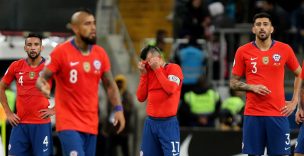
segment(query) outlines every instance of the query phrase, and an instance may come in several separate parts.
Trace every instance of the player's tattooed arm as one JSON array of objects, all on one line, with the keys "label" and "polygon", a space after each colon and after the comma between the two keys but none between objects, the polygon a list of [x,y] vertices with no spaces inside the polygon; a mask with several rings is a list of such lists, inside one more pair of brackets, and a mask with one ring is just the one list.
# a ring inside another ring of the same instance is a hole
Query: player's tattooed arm
[{"label": "player's tattooed arm", "polygon": [[123,111],[121,100],[118,88],[113,78],[111,71],[110,71],[103,73],[102,80],[103,84],[108,94],[107,95],[113,107],[114,105],[114,112],[115,112],[114,116],[114,120],[113,125],[116,126],[117,126],[119,122],[117,133],[121,133],[125,126],[125,120],[124,116]]},{"label": "player's tattooed arm", "polygon": [[48,80],[50,80],[53,74],[49,69],[45,68],[42,73],[39,77],[36,82],[36,87],[46,96],[44,97],[50,98],[50,92],[51,88],[48,82]]},{"label": "player's tattooed arm", "polygon": [[234,90],[244,91],[248,91],[261,95],[266,95],[271,93],[271,92],[268,88],[268,87],[262,84],[248,84],[244,82],[241,81],[241,77],[236,75],[234,75],[232,74],[230,81],[230,88]]},{"label": "player's tattooed arm", "polygon": [[102,77],[102,82],[104,87],[108,94],[108,97],[112,105],[114,106],[118,104],[121,104],[121,102],[118,88],[114,80],[112,73],[109,71],[110,72],[105,72]]},{"label": "player's tattooed arm", "polygon": [[234,90],[246,91],[250,91],[251,87],[250,89],[250,85],[246,84],[246,83],[241,81],[241,77],[233,74],[231,75],[230,84],[230,88]]}]

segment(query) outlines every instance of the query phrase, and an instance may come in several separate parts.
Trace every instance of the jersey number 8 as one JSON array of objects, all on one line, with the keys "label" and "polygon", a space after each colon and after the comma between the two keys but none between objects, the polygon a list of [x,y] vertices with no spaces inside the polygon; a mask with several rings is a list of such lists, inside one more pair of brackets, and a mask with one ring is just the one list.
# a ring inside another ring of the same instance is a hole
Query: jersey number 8
[{"label": "jersey number 8", "polygon": [[70,72],[70,76],[69,81],[72,83],[76,83],[77,81],[77,74],[78,74],[76,69],[72,69]]}]

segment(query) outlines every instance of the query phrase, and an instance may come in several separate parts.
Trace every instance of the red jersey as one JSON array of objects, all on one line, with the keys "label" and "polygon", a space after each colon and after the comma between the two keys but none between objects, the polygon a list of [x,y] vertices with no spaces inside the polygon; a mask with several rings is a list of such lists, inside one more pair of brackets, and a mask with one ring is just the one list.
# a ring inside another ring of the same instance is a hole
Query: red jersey
[{"label": "red jersey", "polygon": [[137,91],[137,97],[140,102],[147,100],[147,104],[146,111],[149,116],[156,117],[168,117],[176,115],[179,102],[183,76],[181,68],[176,64],[169,63],[165,66],[158,69],[154,71],[152,69],[148,69],[148,74],[141,75],[139,85]]},{"label": "red jersey", "polygon": [[295,71],[299,66],[298,61],[293,51],[290,46],[281,42],[277,41],[273,41],[272,47],[266,51],[262,51],[257,48],[254,42],[248,43],[238,49],[235,55],[234,65],[233,66],[232,73],[236,75],[241,76],[245,75],[247,84],[261,84],[266,86],[271,92],[270,94],[264,96],[256,94],[252,92],[247,92],[246,95],[245,115],[262,116],[285,116],[281,114],[281,108],[285,105],[284,84],[284,66],[286,65],[291,71]]},{"label": "red jersey", "polygon": [[29,65],[25,59],[20,59],[22,60],[15,61],[10,65],[2,80],[6,85],[10,85],[13,80],[16,80],[17,95],[16,104],[17,114],[20,119],[20,123],[36,124],[40,124],[49,123],[50,119],[42,119],[38,116],[40,116],[39,110],[43,109],[47,109],[49,105],[49,101],[36,87],[36,81],[39,76],[39,73],[43,70],[44,66],[44,59],[38,66],[34,68]]},{"label": "red jersey", "polygon": [[75,130],[87,133],[94,134],[98,134],[98,91],[99,83],[104,72],[110,71],[110,64],[109,59],[104,49],[96,45],[91,46],[89,56],[82,55],[75,44],[74,40],[71,40],[59,45],[53,50],[45,67],[52,71],[54,75],[56,83],[55,96],[56,126],[56,131],[69,130]]}]

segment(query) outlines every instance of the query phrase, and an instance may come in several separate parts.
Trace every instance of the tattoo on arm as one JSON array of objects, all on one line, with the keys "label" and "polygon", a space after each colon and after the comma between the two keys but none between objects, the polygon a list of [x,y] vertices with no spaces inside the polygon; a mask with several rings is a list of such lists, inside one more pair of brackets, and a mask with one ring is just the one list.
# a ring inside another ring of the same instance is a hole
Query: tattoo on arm
[{"label": "tattoo on arm", "polygon": [[41,77],[45,79],[47,81],[51,78],[53,74],[50,70],[46,69],[45,70],[44,68],[43,73]]},{"label": "tattoo on arm", "polygon": [[232,75],[231,77],[230,84],[230,88],[234,90],[247,91],[251,90],[250,89],[250,86],[244,82],[240,81],[241,77],[240,76]]},{"label": "tattoo on arm", "polygon": [[114,80],[111,72],[105,72],[103,75],[102,79],[103,85],[107,93],[108,97],[110,101],[113,106],[119,104],[121,104],[121,102],[118,88]]}]

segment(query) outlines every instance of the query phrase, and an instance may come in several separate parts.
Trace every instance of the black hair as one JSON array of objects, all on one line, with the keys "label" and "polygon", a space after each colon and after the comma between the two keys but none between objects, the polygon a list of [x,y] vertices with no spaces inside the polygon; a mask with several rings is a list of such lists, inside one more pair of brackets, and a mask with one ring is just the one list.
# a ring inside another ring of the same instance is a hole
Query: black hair
[{"label": "black hair", "polygon": [[160,54],[161,54],[161,51],[158,47],[154,46],[148,45],[142,49],[140,54],[140,58],[143,60],[145,60],[149,52],[153,53],[156,52]]},{"label": "black hair", "polygon": [[[24,38],[28,39],[29,38],[35,37],[33,38],[39,38],[40,39],[40,43],[42,43],[42,39],[43,39],[42,35],[37,33],[30,33]],[[26,39],[25,41],[26,44]]]},{"label": "black hair", "polygon": [[78,12],[84,12],[90,15],[94,15],[92,11],[88,8],[80,8],[76,10],[75,13]]},{"label": "black hair", "polygon": [[272,19],[271,15],[265,12],[260,12],[262,13],[258,13],[254,15],[253,19],[253,23],[255,23],[256,19],[259,18],[268,18],[272,24]]}]

